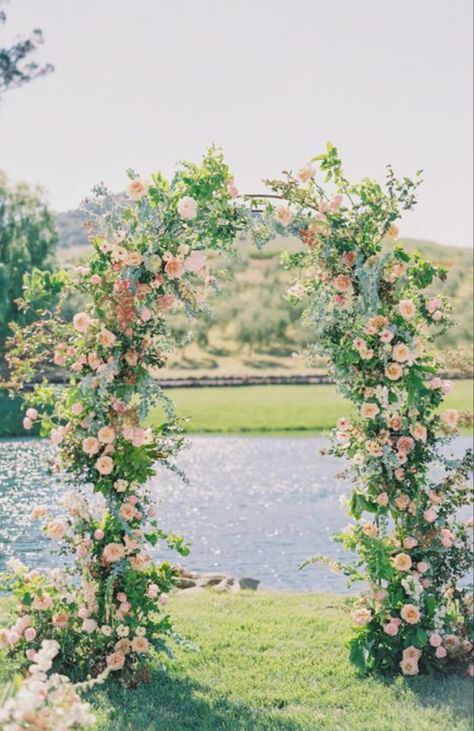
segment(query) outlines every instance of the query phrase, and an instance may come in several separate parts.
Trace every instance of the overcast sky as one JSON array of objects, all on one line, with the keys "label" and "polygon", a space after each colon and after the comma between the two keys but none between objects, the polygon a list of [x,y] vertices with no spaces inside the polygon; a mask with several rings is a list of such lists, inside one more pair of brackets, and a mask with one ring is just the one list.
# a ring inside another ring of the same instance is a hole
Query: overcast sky
[{"label": "overcast sky", "polygon": [[37,26],[43,29],[46,42],[37,57],[55,64],[55,73],[28,86],[5,94],[0,106],[0,166],[13,178],[42,183],[55,210],[75,208],[93,184],[103,179],[114,191],[124,187],[124,170],[131,166],[144,175],[158,169],[169,173],[177,159],[197,159],[211,142],[223,147],[241,191],[263,191],[259,178],[276,175],[283,167],[298,167],[331,140],[340,148],[349,176],[382,175],[387,161],[402,175],[423,167],[426,181],[421,191],[419,208],[402,224],[402,234],[452,244],[472,246],[472,0],[170,0],[10,0],[7,25],[0,27],[0,45]]}]

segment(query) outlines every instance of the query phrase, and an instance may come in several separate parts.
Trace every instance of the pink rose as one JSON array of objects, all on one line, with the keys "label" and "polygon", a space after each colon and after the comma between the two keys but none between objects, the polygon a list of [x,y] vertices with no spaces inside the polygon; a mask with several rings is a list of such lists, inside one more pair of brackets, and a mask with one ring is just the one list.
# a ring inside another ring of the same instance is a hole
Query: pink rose
[{"label": "pink rose", "polygon": [[28,627],[25,631],[24,635],[26,640],[30,642],[34,640],[36,636],[36,630],[32,627]]},{"label": "pink rose", "polygon": [[158,585],[154,584],[150,584],[147,590],[147,594],[148,598],[153,599],[157,598],[159,594],[159,589]]},{"label": "pink rose", "polygon": [[383,625],[383,628],[384,632],[390,636],[396,636],[398,633],[398,626],[397,624],[393,622],[389,622],[389,623]]},{"label": "pink rose", "polygon": [[437,646],[435,654],[438,659],[445,658],[447,654],[447,649],[442,646]]},{"label": "pink rose", "polygon": [[424,512],[423,514],[424,520],[430,523],[431,523],[435,522],[438,516],[436,510],[432,509],[434,508],[430,508]]},{"label": "pink rose", "polygon": [[189,196],[183,196],[179,201],[177,207],[178,214],[185,220],[191,220],[196,217],[198,207],[197,203],[195,199]]},{"label": "pink rose", "polygon": [[85,312],[81,312],[75,314],[73,318],[73,326],[78,332],[85,333],[88,329],[91,323],[91,319]]},{"label": "pink rose", "polygon": [[436,632],[435,632],[429,637],[429,642],[432,647],[439,647],[442,643],[442,638],[440,634]]},{"label": "pink rose", "polygon": [[184,267],[185,271],[199,272],[201,270],[206,266],[206,256],[204,252],[197,250],[191,252],[184,262]]}]

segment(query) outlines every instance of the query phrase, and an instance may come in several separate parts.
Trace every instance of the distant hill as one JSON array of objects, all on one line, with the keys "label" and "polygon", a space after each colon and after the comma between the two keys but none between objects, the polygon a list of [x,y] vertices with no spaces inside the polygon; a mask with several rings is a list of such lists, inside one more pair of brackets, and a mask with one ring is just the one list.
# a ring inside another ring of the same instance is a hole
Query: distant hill
[{"label": "distant hill", "polygon": [[56,214],[56,221],[59,237],[59,247],[69,249],[88,245],[87,236],[83,228],[83,224],[86,219],[85,214],[79,210],[71,210]]},{"label": "distant hill", "polygon": [[[283,297],[290,284],[290,274],[283,269],[280,263],[280,252],[286,248],[295,249],[302,245],[295,239],[277,239],[258,251],[248,238],[243,236],[235,244],[241,255],[217,264],[230,270],[230,275],[221,281],[219,295],[213,299],[210,316],[193,323],[194,342],[186,342],[190,324],[182,314],[173,315],[173,325],[182,338],[183,346],[169,367],[174,376],[184,372],[198,375],[218,372],[223,374],[268,373],[279,374],[282,369],[292,372],[306,370],[304,360],[293,356],[294,351],[301,351],[311,339],[311,333],[300,321],[300,310],[290,305]],[[439,342],[440,347],[469,349],[472,343],[473,321],[473,252],[467,248],[446,246],[427,241],[407,239],[403,242],[409,251],[417,250],[432,261],[450,270],[447,282],[435,286],[434,291],[449,296],[452,302],[455,324]],[[58,259],[63,260],[78,260],[87,254],[88,240],[82,227],[85,217],[80,211],[69,211],[57,215],[59,234]]]}]

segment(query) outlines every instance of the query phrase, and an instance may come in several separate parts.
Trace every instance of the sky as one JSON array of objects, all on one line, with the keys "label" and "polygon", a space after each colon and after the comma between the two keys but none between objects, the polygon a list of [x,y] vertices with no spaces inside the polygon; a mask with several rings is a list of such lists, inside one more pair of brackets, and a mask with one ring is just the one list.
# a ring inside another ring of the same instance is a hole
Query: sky
[{"label": "sky", "polygon": [[37,26],[44,30],[45,42],[36,59],[55,64],[55,72],[26,86],[6,93],[0,103],[0,167],[13,179],[42,184],[55,211],[75,208],[96,182],[103,181],[115,192],[125,187],[125,170],[132,167],[145,177],[158,169],[169,175],[179,159],[197,160],[211,143],[222,146],[241,192],[263,192],[262,178],[275,176],[284,168],[296,169],[323,149],[328,139],[339,147],[349,177],[383,176],[385,163],[391,162],[399,175],[410,175],[422,167],[425,175],[418,208],[401,223],[401,234],[451,245],[472,246],[472,0],[189,0],[9,0],[7,24],[0,26],[0,46]]}]

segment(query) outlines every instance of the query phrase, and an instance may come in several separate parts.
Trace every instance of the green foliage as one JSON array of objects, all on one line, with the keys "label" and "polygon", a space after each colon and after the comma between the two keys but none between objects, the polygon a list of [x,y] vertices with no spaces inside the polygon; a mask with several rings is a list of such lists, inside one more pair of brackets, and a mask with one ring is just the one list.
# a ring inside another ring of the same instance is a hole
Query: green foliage
[{"label": "green foliage", "polygon": [[[24,276],[37,268],[50,268],[52,264],[52,255],[57,241],[57,237],[53,218],[42,198],[41,190],[29,188],[26,184],[10,185],[5,176],[0,176],[0,354],[4,345],[4,340],[10,331],[9,322],[16,322],[24,325],[31,320],[32,313],[24,314],[20,311],[15,301],[24,294]],[[37,289],[40,285],[39,281],[42,276],[44,285],[58,286],[55,277],[37,272],[32,275],[32,283]]]}]

